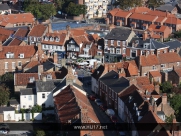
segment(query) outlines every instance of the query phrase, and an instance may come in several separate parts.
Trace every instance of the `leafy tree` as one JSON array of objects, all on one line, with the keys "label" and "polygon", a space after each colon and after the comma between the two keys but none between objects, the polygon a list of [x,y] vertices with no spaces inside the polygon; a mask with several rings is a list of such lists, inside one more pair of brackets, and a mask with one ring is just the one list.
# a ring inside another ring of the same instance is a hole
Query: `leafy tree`
[{"label": "leafy tree", "polygon": [[54,0],[54,1],[56,8],[57,11],[62,10],[62,7],[65,2],[64,0]]},{"label": "leafy tree", "polygon": [[26,3],[25,6],[25,11],[27,12],[31,12],[37,19],[41,19],[45,20],[50,18],[52,16],[56,14],[56,9],[54,5],[52,4],[41,4],[38,2],[36,1],[38,0],[34,0],[32,1],[28,1],[24,3]]},{"label": "leafy tree", "polygon": [[36,136],[45,136],[46,135],[45,131],[41,130],[37,130],[36,132]]},{"label": "leafy tree", "polygon": [[175,113],[177,121],[181,121],[181,94],[176,94],[178,95],[174,95],[170,100],[170,103],[172,107],[175,111]]},{"label": "leafy tree", "polygon": [[147,6],[155,8],[155,7],[159,7],[160,5],[164,4],[164,1],[162,0],[148,0],[146,3]]},{"label": "leafy tree", "polygon": [[170,116],[166,116],[165,122],[168,123],[172,123],[174,118],[174,115],[171,114]]},{"label": "leafy tree", "polygon": [[38,112],[38,113],[42,112],[42,107],[39,105],[34,105],[36,106],[32,107],[31,112],[34,113]]},{"label": "leafy tree", "polygon": [[1,84],[3,85],[0,85],[0,106],[4,105],[8,105],[7,104],[9,100],[10,94],[9,89],[5,84]]},{"label": "leafy tree", "polygon": [[163,82],[161,85],[162,94],[163,93],[171,93],[171,89],[173,88],[172,84],[170,82],[166,81],[167,82]]},{"label": "leafy tree", "polygon": [[181,38],[181,31],[178,31],[174,32],[174,37],[177,38]]},{"label": "leafy tree", "polygon": [[114,4],[115,6],[119,6],[121,9],[126,10],[127,10],[133,7],[138,7],[142,5],[142,0],[117,0]]},{"label": "leafy tree", "polygon": [[74,16],[78,16],[82,14],[85,14],[86,12],[86,8],[88,8],[84,5],[76,4],[72,2],[71,1],[66,9],[66,12],[71,15]]},{"label": "leafy tree", "polygon": [[3,74],[1,77],[1,82],[5,82],[14,81],[14,77],[13,73],[8,73],[10,72]]}]

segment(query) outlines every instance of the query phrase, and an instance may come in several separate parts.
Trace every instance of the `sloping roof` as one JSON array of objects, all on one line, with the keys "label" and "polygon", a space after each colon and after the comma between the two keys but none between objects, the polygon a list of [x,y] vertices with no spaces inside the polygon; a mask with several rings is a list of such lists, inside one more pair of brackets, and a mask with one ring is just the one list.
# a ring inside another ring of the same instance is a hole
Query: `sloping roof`
[{"label": "sloping roof", "polygon": [[171,41],[165,42],[163,43],[169,46],[169,49],[173,49],[180,48],[181,46],[181,42],[177,40],[173,41]]},{"label": "sloping roof", "polygon": [[13,24],[20,23],[33,23],[34,21],[34,16],[30,13],[24,13],[20,14],[12,14],[4,15],[0,15],[0,20],[4,20],[0,23],[1,26],[1,23],[9,23]]},{"label": "sloping roof", "polygon": [[19,28],[15,33],[14,35],[15,37],[19,37],[22,38],[27,37],[27,35],[29,31],[28,29]]},{"label": "sloping roof", "polygon": [[16,38],[15,38],[7,45],[10,46],[19,46],[22,42],[22,41]]},{"label": "sloping roof", "polygon": [[15,73],[14,76],[15,77],[14,84],[16,86],[25,86],[29,84],[30,82],[30,78],[33,77],[34,77],[35,80],[39,79],[38,78],[38,73]]},{"label": "sloping roof", "polygon": [[127,40],[130,35],[132,31],[133,30],[122,28],[116,28],[112,29],[110,33],[108,33],[105,37],[105,39],[112,40],[119,40],[123,41]]},{"label": "sloping roof", "polygon": [[51,92],[57,85],[58,87],[58,83],[59,85],[62,80],[48,80],[44,81],[40,80],[37,80],[36,83],[36,92]]},{"label": "sloping roof", "polygon": [[176,6],[172,6],[172,4],[163,4],[165,5],[161,5],[155,9],[158,9],[156,10],[165,11],[172,12],[175,7]]},{"label": "sloping roof", "polygon": [[14,58],[19,58],[19,55],[22,53],[24,53],[24,58],[29,58],[33,57],[37,50],[37,47],[33,46],[28,46],[30,45],[26,46],[28,45],[24,46],[3,46],[3,50],[1,51],[0,52],[0,59],[2,59],[6,58],[6,54],[9,53],[7,52],[14,53]]},{"label": "sloping roof", "polygon": [[0,10],[9,10],[10,8],[7,3],[3,3],[5,4],[0,4]]},{"label": "sloping roof", "polygon": [[181,76],[181,68],[177,68],[179,69],[174,69],[174,70],[180,78]]},{"label": "sloping roof", "polygon": [[148,30],[158,32],[164,32],[166,29],[167,28],[171,29],[167,26],[162,26],[164,25],[159,26],[154,24],[151,24],[148,28]]},{"label": "sloping roof", "polygon": [[175,17],[175,15],[168,12],[166,12],[155,10],[151,10],[146,14],[151,15],[162,17]]},{"label": "sloping roof", "polygon": [[144,7],[136,7],[130,10],[129,11],[129,12],[134,13],[146,13],[152,10],[148,9],[150,8]]},{"label": "sloping roof", "polygon": [[21,103],[19,101],[15,99],[10,99],[12,100],[9,100],[10,105],[17,105]]},{"label": "sloping roof", "polygon": [[13,107],[0,107],[0,113],[3,113],[3,111],[15,111],[15,108]]},{"label": "sloping roof", "polygon": [[78,36],[74,36],[73,38],[74,40],[78,45],[85,42],[89,42],[88,37],[87,39],[86,35],[82,35]]},{"label": "sloping roof", "polygon": [[47,27],[41,24],[40,24],[33,26],[32,30],[29,32],[28,36],[41,37],[42,37],[45,32],[45,31],[47,28]]},{"label": "sloping roof", "polygon": [[131,12],[127,11],[118,11],[114,16],[118,17],[122,17],[125,18],[132,14]]},{"label": "sloping roof", "polygon": [[122,10],[118,8],[114,8],[114,9],[109,11],[109,12],[113,17],[118,11],[122,11]]},{"label": "sloping roof", "polygon": [[161,65],[162,64],[176,62],[180,62],[181,60],[180,56],[175,52],[171,52],[167,53],[164,53],[158,54],[158,59]]},{"label": "sloping roof", "polygon": [[[44,39],[43,38],[42,44],[50,44],[64,46],[64,45],[66,38],[66,34],[64,33],[59,34],[61,33],[48,33],[44,36],[48,38],[48,41],[47,41]],[[50,41],[49,38],[52,37],[55,39],[52,41]],[[59,38],[59,41],[56,41],[56,38]]]},{"label": "sloping roof", "polygon": [[136,64],[135,60],[130,61],[127,63],[129,63],[128,70],[131,76],[138,75],[138,68]]},{"label": "sloping roof", "polygon": [[149,85],[150,83],[150,79],[149,81],[148,77],[144,76],[140,77],[137,77],[136,79],[138,87],[139,86],[145,85]]},{"label": "sloping roof", "polygon": [[36,95],[36,90],[31,88],[24,88],[26,89],[22,88],[24,89],[20,89],[20,94],[23,95]]},{"label": "sloping roof", "polygon": [[163,23],[173,24],[178,25],[176,24],[181,24],[181,20],[175,17],[168,17],[166,21]]},{"label": "sloping roof", "polygon": [[99,79],[104,71],[104,67],[105,66],[101,65],[93,72],[92,77],[96,79],[97,81]]},{"label": "sloping roof", "polygon": [[158,71],[150,71],[151,76],[154,77],[160,77],[161,75],[162,74]]},{"label": "sloping roof", "polygon": [[143,66],[148,66],[159,65],[160,63],[156,55],[150,55],[146,56],[142,55],[140,57],[140,65]]},{"label": "sloping roof", "polygon": [[128,18],[141,20],[153,22],[156,18],[157,20],[157,16],[153,15],[146,14],[134,13]]},{"label": "sloping roof", "polygon": [[15,32],[12,30],[10,30],[3,28],[0,27],[0,35],[4,35],[9,36]]}]

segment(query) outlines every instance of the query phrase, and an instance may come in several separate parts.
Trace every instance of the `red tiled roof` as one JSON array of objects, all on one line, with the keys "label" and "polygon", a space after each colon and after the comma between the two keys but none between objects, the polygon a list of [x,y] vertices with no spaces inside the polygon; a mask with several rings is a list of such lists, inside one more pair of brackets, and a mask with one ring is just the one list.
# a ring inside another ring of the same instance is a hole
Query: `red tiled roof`
[{"label": "red tiled roof", "polygon": [[161,65],[162,64],[176,62],[181,62],[181,58],[180,57],[177,53],[173,52],[168,52],[170,53],[164,53],[158,54],[158,59]]},{"label": "red tiled roof", "polygon": [[134,60],[130,61],[129,62],[128,70],[131,76],[138,75],[138,68]]},{"label": "red tiled roof", "polygon": [[151,10],[146,14],[151,15],[162,17],[174,17],[176,16],[168,12],[164,12],[156,10]]},{"label": "red tiled roof", "polygon": [[41,24],[37,24],[39,25],[35,25],[29,33],[28,36],[38,37],[42,37],[44,33],[47,28],[47,27]]},{"label": "red tiled roof", "polygon": [[24,69],[28,69],[33,67],[39,64],[39,61],[30,61],[24,68]]},{"label": "red tiled roof", "polygon": [[[45,41],[45,39],[43,39],[42,43],[45,44],[50,44],[63,46],[65,42],[66,38],[66,34],[64,33],[59,34],[61,33],[48,33],[45,35],[49,38],[49,37],[53,37],[54,39],[54,41],[50,41],[50,39],[49,41]],[[55,41],[56,39],[54,38],[58,37],[60,40],[61,41],[57,42]]]},{"label": "red tiled roof", "polygon": [[121,10],[117,12],[114,16],[118,17],[122,17],[125,18],[132,14],[133,13],[131,13],[127,11],[121,11]]},{"label": "red tiled roof", "polygon": [[158,71],[150,71],[151,76],[154,77],[160,77],[161,75],[162,74]]},{"label": "red tiled roof", "polygon": [[181,24],[181,20],[175,17],[171,17],[167,18],[167,20],[163,23],[173,24],[177,25],[175,24]]},{"label": "red tiled roof", "polygon": [[150,55],[146,56],[142,55],[141,57],[140,55],[140,65],[143,66],[148,66],[159,65],[160,64],[158,59],[156,55]]},{"label": "red tiled roof", "polygon": [[[2,15],[1,13],[0,17],[0,21],[1,19],[3,24],[6,23],[16,24],[17,23],[33,23],[34,21],[34,16],[30,13],[24,13],[20,14],[14,14]],[[1,26],[1,22],[0,24]]]},{"label": "red tiled roof", "polygon": [[1,51],[0,52],[0,59],[4,59],[6,58],[6,54],[9,53],[7,52],[14,53],[14,58],[19,58],[19,55],[22,53],[24,53],[24,58],[29,58],[33,57],[33,56],[36,52],[37,51],[37,47],[33,46],[29,46],[30,45],[26,46],[3,46],[3,50]]},{"label": "red tiled roof", "polygon": [[15,32],[12,30],[10,30],[3,28],[0,27],[0,35],[4,35],[9,36]]},{"label": "red tiled roof", "polygon": [[[158,27],[158,25],[151,24],[148,28],[148,30],[158,32],[163,32],[167,29],[165,28],[168,28],[168,26],[164,26],[162,25]],[[159,28],[159,29],[158,30],[158,28]]]},{"label": "red tiled roof", "polygon": [[15,82],[14,80],[15,86],[25,86],[29,83],[31,82],[29,82],[31,77],[34,77],[35,80],[39,79],[38,78],[38,73],[15,73],[14,77],[15,75]]},{"label": "red tiled roof", "polygon": [[2,43],[7,40],[9,36],[3,35],[0,34],[0,40]]},{"label": "red tiled roof", "polygon": [[117,8],[114,9],[108,12],[112,15],[113,16],[119,11],[123,11],[121,9]]},{"label": "red tiled roof", "polygon": [[138,7],[131,9],[130,12],[133,13],[146,13],[151,11],[149,8],[145,7]]},{"label": "red tiled roof", "polygon": [[174,71],[179,75],[177,76],[181,77],[181,68],[177,69],[174,69]]},{"label": "red tiled roof", "polygon": [[168,18],[160,16],[156,19],[155,23],[156,22],[160,22],[159,23],[164,21]]},{"label": "red tiled roof", "polygon": [[144,76],[145,77],[137,77],[136,79],[138,87],[139,86],[146,85],[150,85],[150,81],[149,81],[148,77]]},{"label": "red tiled roof", "polygon": [[10,46],[19,46],[22,42],[22,41],[16,38],[15,38],[7,45]]},{"label": "red tiled roof", "polygon": [[128,18],[140,20],[149,21],[151,22],[157,19],[157,16],[145,14],[134,13]]},{"label": "red tiled roof", "polygon": [[153,34],[151,37],[155,39],[159,39],[160,37],[160,35],[158,34]]},{"label": "red tiled roof", "polygon": [[77,36],[73,37],[73,38],[78,45],[85,42],[89,42],[88,38],[84,35],[80,35],[82,36]]},{"label": "red tiled roof", "polygon": [[29,31],[28,29],[24,29],[20,28],[15,32],[14,36],[17,37],[21,37],[22,38],[27,37],[27,35]]}]

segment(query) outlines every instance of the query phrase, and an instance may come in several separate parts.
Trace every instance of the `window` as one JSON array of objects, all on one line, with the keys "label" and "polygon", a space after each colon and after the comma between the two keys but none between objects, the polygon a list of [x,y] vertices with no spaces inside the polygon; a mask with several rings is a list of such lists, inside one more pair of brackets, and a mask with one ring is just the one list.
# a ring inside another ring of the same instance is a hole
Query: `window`
[{"label": "window", "polygon": [[123,54],[126,54],[126,48],[123,48]]},{"label": "window", "polygon": [[15,69],[15,62],[12,62],[12,69]]},{"label": "window", "polygon": [[45,107],[45,104],[42,104],[42,107]]},{"label": "window", "polygon": [[164,68],[165,66],[165,64],[161,64],[161,68]]},{"label": "window", "polygon": [[61,40],[57,37],[55,41],[55,42],[59,42]]},{"label": "window", "polygon": [[120,54],[120,49],[116,49],[116,54]]},{"label": "window", "polygon": [[120,46],[120,41],[117,41],[117,45]]},{"label": "window", "polygon": [[42,94],[42,98],[45,98],[45,94]]},{"label": "window", "polygon": [[110,48],[110,53],[114,54],[112,53],[114,53],[114,48]]},{"label": "window", "polygon": [[28,96],[28,100],[32,100],[32,96]]},{"label": "window", "polygon": [[113,45],[114,41],[115,40],[111,40],[111,45]]},{"label": "window", "polygon": [[30,77],[29,82],[29,83],[33,83],[35,80],[35,78],[34,77]]},{"label": "window", "polygon": [[45,37],[45,41],[48,41],[49,40],[47,36]]},{"label": "window", "polygon": [[18,63],[18,67],[19,65],[21,68],[22,64],[20,60]]},{"label": "window", "polygon": [[126,45],[126,41],[122,41],[123,46],[125,46]]},{"label": "window", "polygon": [[23,53],[19,55],[21,57],[19,58],[24,58],[24,54]]},{"label": "window", "polygon": [[8,69],[8,62],[5,62],[5,69]]},{"label": "window", "polygon": [[156,66],[153,66],[152,69],[155,70],[156,68]]}]

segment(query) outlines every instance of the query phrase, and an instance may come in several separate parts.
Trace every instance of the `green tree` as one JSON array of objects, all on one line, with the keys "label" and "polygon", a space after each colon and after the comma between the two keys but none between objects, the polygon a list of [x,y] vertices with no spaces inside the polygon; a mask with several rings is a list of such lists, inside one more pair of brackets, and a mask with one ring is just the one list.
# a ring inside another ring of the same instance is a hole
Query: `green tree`
[{"label": "green tree", "polygon": [[84,5],[76,4],[72,2],[71,1],[66,9],[66,12],[70,15],[74,16],[78,16],[82,14],[85,14],[86,12],[86,8],[88,8]]},{"label": "green tree", "polygon": [[62,10],[62,5],[66,2],[63,0],[54,0],[55,6],[57,11]]},{"label": "green tree", "polygon": [[170,104],[175,111],[175,113],[177,121],[179,121],[180,123],[181,119],[181,94],[176,94],[178,95],[174,95],[170,100]]},{"label": "green tree", "polygon": [[119,6],[121,9],[126,10],[127,10],[133,7],[138,7],[142,5],[142,0],[117,0],[114,4],[115,6]]},{"label": "green tree", "polygon": [[146,3],[147,6],[155,8],[160,6],[160,5],[164,4],[164,1],[162,0],[148,0]]},{"label": "green tree", "polygon": [[42,107],[39,105],[35,105],[33,108],[32,106],[31,113],[35,113],[38,112],[38,113],[42,112]]},{"label": "green tree", "polygon": [[45,136],[46,135],[45,131],[41,130],[37,130],[36,132],[36,136]]},{"label": "green tree", "polygon": [[4,105],[8,105],[7,104],[9,100],[10,94],[9,89],[5,84],[1,84],[3,85],[0,85],[0,106]]},{"label": "green tree", "polygon": [[172,84],[170,82],[166,81],[167,82],[163,82],[160,87],[161,87],[162,93],[171,93],[171,89],[173,88]]},{"label": "green tree", "polygon": [[14,74],[12,73],[8,73],[10,72],[3,74],[1,77],[1,82],[5,82],[14,81]]},{"label": "green tree", "polygon": [[175,32],[174,33],[174,37],[177,38],[181,38],[181,31],[180,30]]}]

